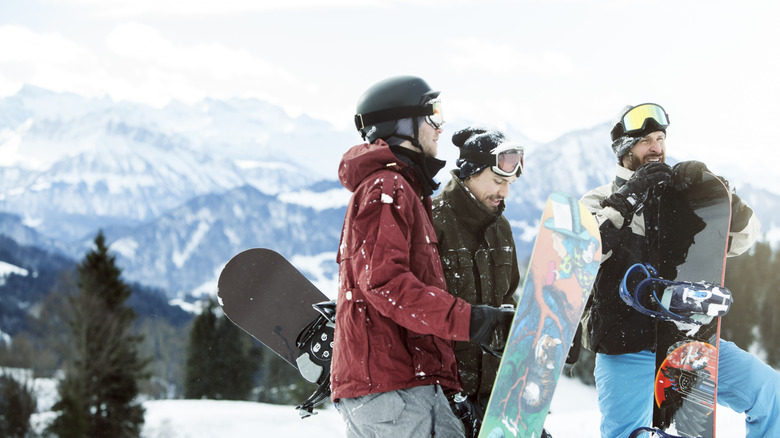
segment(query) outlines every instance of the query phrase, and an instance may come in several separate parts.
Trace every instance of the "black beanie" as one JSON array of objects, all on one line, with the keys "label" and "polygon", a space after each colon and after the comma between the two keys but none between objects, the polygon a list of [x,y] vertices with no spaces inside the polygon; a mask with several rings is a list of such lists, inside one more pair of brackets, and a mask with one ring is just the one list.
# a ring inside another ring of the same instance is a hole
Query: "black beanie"
[{"label": "black beanie", "polygon": [[[452,141],[454,145],[462,149],[470,149],[487,154],[489,154],[501,145],[508,141],[502,132],[482,127],[468,127],[458,131],[452,136]],[[460,168],[459,178],[464,179],[481,171],[488,166],[484,164],[477,164],[466,159],[460,158],[456,161],[456,165]]]}]

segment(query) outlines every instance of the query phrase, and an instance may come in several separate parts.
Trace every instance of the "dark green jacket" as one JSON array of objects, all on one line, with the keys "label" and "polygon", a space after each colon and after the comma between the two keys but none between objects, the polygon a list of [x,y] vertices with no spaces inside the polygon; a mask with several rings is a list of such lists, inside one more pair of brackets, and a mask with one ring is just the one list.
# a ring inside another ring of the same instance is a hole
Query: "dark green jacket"
[{"label": "dark green jacket", "polygon": [[[433,198],[433,221],[437,236],[448,292],[472,304],[488,304],[494,306],[505,304],[516,304],[513,295],[518,287],[520,278],[515,246],[509,222],[502,214],[504,207],[503,202],[498,213],[492,213],[471,194],[457,175],[455,171],[451,171],[452,178],[438,195]],[[457,342],[456,354],[464,395],[489,395],[498,368],[499,358],[491,355],[484,355],[476,344],[468,342]],[[498,330],[494,335],[494,347],[501,347],[505,342],[506,334]]]}]

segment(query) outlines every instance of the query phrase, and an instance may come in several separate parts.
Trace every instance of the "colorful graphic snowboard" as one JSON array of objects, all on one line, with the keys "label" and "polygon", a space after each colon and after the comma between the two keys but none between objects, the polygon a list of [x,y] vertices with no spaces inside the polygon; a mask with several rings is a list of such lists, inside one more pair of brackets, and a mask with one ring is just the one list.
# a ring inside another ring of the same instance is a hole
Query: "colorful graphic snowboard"
[{"label": "colorful graphic snowboard", "polygon": [[551,400],[597,272],[601,256],[601,244],[598,226],[594,218],[578,200],[568,195],[557,192],[551,195],[544,210],[522,291],[479,436],[483,438],[516,437],[540,437]]},{"label": "colorful graphic snowboard", "polygon": [[[718,370],[718,346],[721,318],[716,318],[710,323],[700,326],[670,322],[659,322],[657,334],[658,344],[656,363],[657,368],[653,426],[684,437],[715,437],[715,414]],[[656,262],[659,276],[672,281],[704,282],[723,286],[731,213],[731,195],[727,186],[714,175],[704,172],[701,183],[695,184],[684,192],[668,191],[661,196],[658,210],[659,258]]]}]

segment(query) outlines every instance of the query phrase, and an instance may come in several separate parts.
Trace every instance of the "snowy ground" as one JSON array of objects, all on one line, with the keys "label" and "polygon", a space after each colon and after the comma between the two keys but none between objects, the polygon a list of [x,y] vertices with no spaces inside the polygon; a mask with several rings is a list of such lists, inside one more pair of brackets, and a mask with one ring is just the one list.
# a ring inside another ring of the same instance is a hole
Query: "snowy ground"
[{"label": "snowy ground", "polygon": [[[300,419],[294,407],[245,402],[202,400],[161,400],[145,402],[146,414],[142,438],[254,438],[258,437],[319,438],[345,437],[344,425],[335,409],[331,406],[306,419]],[[551,412],[546,421],[546,427],[554,438],[598,438],[600,415],[597,408],[595,389],[568,378],[561,377],[551,408]],[[54,415],[48,411],[56,398],[55,382],[50,379],[37,379],[35,385],[39,400],[39,413],[32,417],[34,428],[40,432]],[[717,421],[718,437],[745,438],[744,416],[719,405]]]},{"label": "snowy ground", "polygon": [[[341,437],[345,435],[343,424],[337,412],[331,407],[325,410],[320,410],[318,415],[302,420],[292,406],[277,406],[246,402],[178,400],[146,402],[146,422],[143,432],[143,438],[183,438],[230,437],[234,438],[263,437],[320,438]],[[562,378],[545,425],[554,438],[597,438],[600,415],[596,406],[596,389],[567,378]],[[745,437],[744,416],[723,407],[718,408],[718,436],[736,438]]]}]

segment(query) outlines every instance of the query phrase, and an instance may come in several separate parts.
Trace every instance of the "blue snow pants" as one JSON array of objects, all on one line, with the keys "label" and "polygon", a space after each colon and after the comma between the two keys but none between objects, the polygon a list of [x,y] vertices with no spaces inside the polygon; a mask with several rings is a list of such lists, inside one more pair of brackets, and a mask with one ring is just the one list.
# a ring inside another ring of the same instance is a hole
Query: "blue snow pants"
[{"label": "blue snow pants", "polygon": [[[602,416],[600,429],[602,438],[626,438],[635,428],[651,426],[652,420],[653,388],[655,369],[655,354],[649,351],[619,355],[597,354],[594,374],[597,388],[599,408]],[[780,373],[751,354],[741,349],[732,342],[720,340],[719,345],[718,383],[717,398],[718,404],[729,407],[735,411],[746,414],[746,438],[780,437]]]}]

